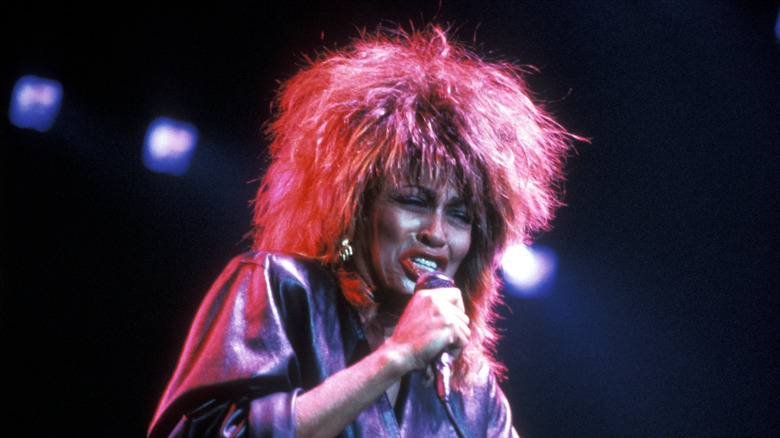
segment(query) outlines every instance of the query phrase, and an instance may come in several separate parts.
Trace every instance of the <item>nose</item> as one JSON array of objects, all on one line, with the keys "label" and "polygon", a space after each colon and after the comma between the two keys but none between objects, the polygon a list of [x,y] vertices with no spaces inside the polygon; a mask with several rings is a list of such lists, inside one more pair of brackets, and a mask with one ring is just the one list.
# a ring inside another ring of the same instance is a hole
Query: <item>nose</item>
[{"label": "nose", "polygon": [[442,247],[446,245],[447,241],[447,234],[446,230],[447,224],[443,212],[432,212],[424,218],[421,228],[418,233],[418,238],[420,242],[431,247]]}]

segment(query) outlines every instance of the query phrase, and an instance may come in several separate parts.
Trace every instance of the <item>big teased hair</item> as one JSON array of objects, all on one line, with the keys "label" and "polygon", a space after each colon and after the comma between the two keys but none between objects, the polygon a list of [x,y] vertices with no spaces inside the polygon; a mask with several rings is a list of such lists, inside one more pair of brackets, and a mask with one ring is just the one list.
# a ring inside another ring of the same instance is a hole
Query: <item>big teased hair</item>
[{"label": "big teased hair", "polygon": [[[345,49],[324,52],[281,86],[274,107],[274,116],[268,126],[270,162],[255,201],[254,249],[293,252],[316,258],[348,280],[351,267],[342,263],[339,254],[343,239],[354,240],[370,213],[371,204],[384,184],[401,184],[419,179],[438,185],[454,182],[473,217],[472,246],[455,279],[462,291],[473,337],[456,364],[455,387],[467,390],[485,362],[500,376],[504,368],[493,358],[497,336],[493,328],[500,284],[497,269],[504,250],[509,244],[526,242],[537,232],[548,229],[556,207],[560,206],[558,183],[562,178],[562,164],[574,138],[552,119],[539,105],[533,103],[522,78],[523,71],[509,63],[484,61],[463,46],[450,41],[442,27],[431,26],[409,32],[381,29],[374,34],[364,34]],[[362,288],[344,280],[344,293],[356,305],[371,305],[370,285]]]}]

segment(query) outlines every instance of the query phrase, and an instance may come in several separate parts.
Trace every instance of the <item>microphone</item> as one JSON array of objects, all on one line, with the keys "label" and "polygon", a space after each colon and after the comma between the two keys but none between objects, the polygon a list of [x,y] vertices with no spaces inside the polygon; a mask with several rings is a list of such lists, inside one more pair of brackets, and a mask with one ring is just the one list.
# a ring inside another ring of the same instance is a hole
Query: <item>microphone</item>
[{"label": "microphone", "polygon": [[[450,397],[451,387],[450,383],[451,379],[453,358],[447,346],[436,359],[434,363],[436,370],[436,384],[437,394],[439,398],[443,403],[447,403]],[[454,281],[445,274],[440,272],[427,272],[419,276],[415,284],[414,292],[416,293],[420,290],[442,288],[455,287]]]}]

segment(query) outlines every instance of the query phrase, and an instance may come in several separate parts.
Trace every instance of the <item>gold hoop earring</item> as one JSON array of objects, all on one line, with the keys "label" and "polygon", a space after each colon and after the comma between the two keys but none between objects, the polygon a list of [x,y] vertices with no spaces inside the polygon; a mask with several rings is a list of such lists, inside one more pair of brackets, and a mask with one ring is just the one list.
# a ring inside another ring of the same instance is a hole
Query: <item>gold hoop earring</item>
[{"label": "gold hoop earring", "polygon": [[344,239],[341,243],[340,248],[338,252],[339,256],[343,263],[345,263],[351,258],[353,254],[353,250],[351,245],[349,239]]}]

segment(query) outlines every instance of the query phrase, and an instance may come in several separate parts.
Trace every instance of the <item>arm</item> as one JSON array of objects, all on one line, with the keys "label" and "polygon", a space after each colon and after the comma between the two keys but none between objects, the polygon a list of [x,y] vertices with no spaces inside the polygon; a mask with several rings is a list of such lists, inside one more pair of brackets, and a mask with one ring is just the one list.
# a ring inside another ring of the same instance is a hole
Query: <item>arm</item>
[{"label": "arm", "polygon": [[383,394],[391,385],[399,380],[405,373],[399,357],[387,349],[379,349],[352,366],[333,374],[318,386],[298,397],[295,408],[296,437],[328,437],[335,436],[354,420],[361,412]]}]

